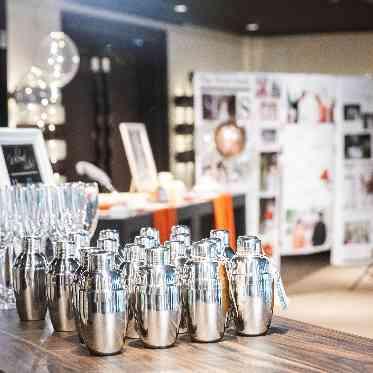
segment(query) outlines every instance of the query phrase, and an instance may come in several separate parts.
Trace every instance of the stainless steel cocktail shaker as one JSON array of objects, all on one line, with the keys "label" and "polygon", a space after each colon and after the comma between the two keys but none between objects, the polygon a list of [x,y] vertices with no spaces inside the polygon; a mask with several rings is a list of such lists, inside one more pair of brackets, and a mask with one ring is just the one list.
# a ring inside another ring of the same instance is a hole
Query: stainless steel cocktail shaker
[{"label": "stainless steel cocktail shaker", "polygon": [[46,290],[46,278],[47,264],[45,256],[40,252],[41,246],[41,241],[40,237],[24,237],[22,245],[22,252],[16,259],[13,268],[13,274],[14,288],[16,300],[16,305],[19,316],[22,321],[43,320],[45,317],[47,309]]},{"label": "stainless steel cocktail shaker", "polygon": [[228,284],[225,272],[224,262],[219,259],[219,249],[215,242],[205,239],[193,244],[191,248],[191,259],[188,264],[189,270],[187,284],[187,306],[188,326],[189,332],[193,341],[204,342],[215,342],[221,340],[224,335],[226,321],[230,305],[229,298]]},{"label": "stainless steel cocktail shaker", "polygon": [[70,246],[71,246],[70,251],[70,256],[75,256],[73,257],[79,258],[80,256],[80,250],[86,247],[90,247],[90,239],[89,234],[87,231],[81,230],[80,231],[70,234],[69,238]]},{"label": "stainless steel cocktail shaker", "polygon": [[120,353],[124,345],[124,339],[128,318],[128,292],[125,286],[123,278],[119,272],[113,269],[113,258],[110,253],[102,251],[90,253],[88,263],[88,271],[81,286],[80,294],[81,300],[79,310],[79,318],[82,335],[86,346],[91,353],[97,355],[110,355]]},{"label": "stainless steel cocktail shaker", "polygon": [[74,275],[79,266],[79,264],[76,258],[70,255],[70,245],[66,242],[60,242],[56,243],[56,255],[50,264],[47,274],[47,300],[50,317],[54,330],[60,332],[75,331],[75,321],[73,309],[73,291],[72,287]]},{"label": "stainless steel cocktail shaker", "polygon": [[232,258],[229,268],[229,273],[231,290],[234,306],[234,318],[236,330],[238,334],[246,336],[252,336],[264,334],[268,331],[272,320],[274,300],[274,278],[273,273],[269,259],[261,254],[261,241],[255,237],[242,237],[238,241],[237,254]]},{"label": "stainless steel cocktail shaker", "polygon": [[128,325],[126,335],[129,338],[140,338],[140,337],[136,329],[135,316],[134,317],[135,307],[135,287],[136,275],[140,267],[145,264],[145,247],[141,245],[135,244],[128,244],[124,246],[123,255],[125,259],[120,268],[122,274],[128,287],[129,296]]},{"label": "stainless steel cocktail shaker", "polygon": [[140,229],[140,236],[145,237],[153,237],[156,242],[156,246],[160,244],[160,235],[159,231],[155,228],[151,227],[144,227]]},{"label": "stainless steel cocktail shaker", "polygon": [[183,241],[179,241],[171,240],[169,241],[165,241],[164,245],[170,252],[171,265],[176,266],[176,272],[181,289],[182,305],[182,311],[181,322],[179,330],[179,334],[183,334],[187,332],[187,316],[186,312],[187,286],[186,280],[187,272],[187,268],[186,264],[188,259],[188,254],[187,249]]},{"label": "stainless steel cocktail shaker", "polygon": [[176,267],[166,264],[169,260],[169,254],[167,248],[163,247],[157,247],[159,248],[147,249],[152,252],[147,256],[147,265],[140,268],[136,277],[135,297],[136,295],[135,313],[137,329],[145,346],[153,348],[164,348],[172,346],[176,341],[181,318],[181,291],[180,286],[177,280]]},{"label": "stainless steel cocktail shaker", "polygon": [[186,246],[183,241],[174,240],[164,241],[164,246],[169,249],[170,255],[170,260],[171,264],[177,266],[175,267],[180,267],[184,266],[185,262],[188,257],[188,254]]},{"label": "stainless steel cocktail shaker", "polygon": [[79,318],[79,312],[81,299],[80,298],[80,291],[82,283],[83,283],[84,277],[88,270],[88,266],[89,254],[98,249],[94,247],[86,247],[80,249],[80,253],[79,266],[75,272],[73,277],[72,286],[71,284],[73,310],[75,321],[76,329],[81,343],[84,343],[80,326],[81,324]]},{"label": "stainless steel cocktail shaker", "polygon": [[112,239],[113,240],[117,241],[117,242],[118,247],[120,243],[120,239],[118,230],[114,229],[104,229],[99,232],[98,240]]},{"label": "stainless steel cocktail shaker", "polygon": [[6,305],[6,309],[11,309],[15,308],[15,299],[13,285],[13,265],[16,257],[15,252],[14,244],[6,240],[2,236],[0,231],[0,304],[3,300]]},{"label": "stainless steel cocktail shaker", "polygon": [[134,240],[134,243],[140,245],[141,245],[146,249],[150,249],[158,246],[159,244],[156,237],[150,236],[136,236]]},{"label": "stainless steel cocktail shaker", "polygon": [[165,246],[157,246],[159,247],[154,247],[150,249],[146,249],[145,252],[145,265],[149,266],[160,265],[170,265],[171,263],[171,252],[169,248]]},{"label": "stainless steel cocktail shaker", "polygon": [[101,239],[97,240],[97,248],[100,250],[110,252],[114,254],[118,247],[116,240],[110,239],[112,238],[108,238],[106,239]]},{"label": "stainless steel cocktail shaker", "polygon": [[171,229],[171,236],[174,236],[180,234],[187,234],[187,235],[191,236],[191,232],[189,227],[185,225],[173,225]]},{"label": "stainless steel cocktail shaker", "polygon": [[262,255],[263,253],[261,246],[261,242],[258,238],[257,236],[249,235],[247,236],[239,236],[237,239],[237,254],[243,256],[245,256]]},{"label": "stainless steel cocktail shaker", "polygon": [[97,241],[97,247],[101,250],[111,252],[113,256],[114,260],[114,265],[115,269],[119,269],[120,266],[124,260],[121,254],[120,245],[119,232],[114,229],[106,229],[99,232],[99,238]]},{"label": "stainless steel cocktail shaker", "polygon": [[223,247],[223,251],[222,254],[225,258],[230,259],[234,256],[234,252],[229,243],[229,233],[227,230],[221,229],[210,230],[210,236],[211,238],[220,239]]}]

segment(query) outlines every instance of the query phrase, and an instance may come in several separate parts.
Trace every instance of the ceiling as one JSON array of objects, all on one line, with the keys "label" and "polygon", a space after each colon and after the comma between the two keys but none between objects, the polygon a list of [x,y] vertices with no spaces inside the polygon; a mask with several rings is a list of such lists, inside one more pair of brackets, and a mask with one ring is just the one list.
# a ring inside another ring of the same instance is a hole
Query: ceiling
[{"label": "ceiling", "polygon": [[[326,32],[359,31],[373,30],[373,0],[68,0],[64,2],[95,6],[111,10],[146,17],[160,21],[178,24],[191,24],[242,35],[274,35],[297,34]],[[184,13],[176,13],[173,8],[177,4],[187,5],[188,10]],[[258,26],[258,30],[250,31],[246,30],[249,23],[254,30]]]}]

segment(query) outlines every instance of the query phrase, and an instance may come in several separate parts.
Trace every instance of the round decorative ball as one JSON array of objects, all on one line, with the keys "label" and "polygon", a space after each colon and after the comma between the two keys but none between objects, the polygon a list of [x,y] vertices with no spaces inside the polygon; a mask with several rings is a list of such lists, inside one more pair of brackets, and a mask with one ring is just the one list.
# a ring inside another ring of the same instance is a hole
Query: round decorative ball
[{"label": "round decorative ball", "polygon": [[77,47],[76,46],[69,36],[62,32],[51,32],[42,42],[36,57],[35,65],[41,69],[45,75],[49,84],[60,88],[66,85],[73,79],[77,72],[79,67],[80,59]]}]

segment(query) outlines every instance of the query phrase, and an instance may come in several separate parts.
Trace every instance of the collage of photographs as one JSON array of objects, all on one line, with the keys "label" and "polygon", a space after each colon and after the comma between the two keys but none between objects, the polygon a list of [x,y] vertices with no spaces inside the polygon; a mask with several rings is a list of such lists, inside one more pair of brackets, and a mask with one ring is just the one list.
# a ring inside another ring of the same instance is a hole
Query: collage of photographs
[{"label": "collage of photographs", "polygon": [[[350,212],[344,223],[343,243],[348,247],[352,245],[367,245],[371,244],[370,230],[370,221],[364,218],[360,219],[357,217],[366,215],[373,208],[373,170],[372,147],[372,134],[363,129],[358,133],[344,133],[344,175],[343,186],[344,206],[345,210]],[[360,119],[360,127],[364,126],[359,105],[354,105],[352,109],[350,104],[350,113],[344,110],[345,120],[350,121]]]},{"label": "collage of photographs", "polygon": [[368,87],[362,83],[350,92],[346,83],[343,90],[343,102],[341,112],[342,119],[341,126],[341,136],[342,152],[341,159],[343,172],[342,187],[343,204],[342,235],[341,239],[344,246],[346,255],[352,256],[356,247],[366,247],[369,251],[371,248],[372,238],[370,234],[371,229],[370,212],[373,206],[373,152],[372,148],[373,134],[373,121],[372,108],[369,102],[370,100],[366,92]]},{"label": "collage of photographs", "polygon": [[273,256],[275,251],[279,250],[279,227],[280,171],[278,161],[278,157],[280,150],[278,133],[284,121],[285,108],[283,104],[284,92],[283,83],[279,77],[275,76],[262,75],[255,78],[256,113],[255,117],[258,125],[259,138],[257,149],[259,160],[259,201],[258,199],[259,210],[258,214],[259,220],[259,231],[263,238],[264,242],[264,247],[268,255]]},{"label": "collage of photographs", "polygon": [[[223,90],[220,84],[216,89],[211,78],[208,85],[200,85],[201,110],[197,115],[196,126],[199,130],[196,140],[197,179],[211,181],[217,184],[233,186],[246,180],[252,197],[257,200],[257,228],[266,242],[269,251],[275,250],[280,238],[282,242],[280,250],[283,255],[297,255],[328,250],[334,238],[333,204],[334,166],[337,157],[334,146],[338,127],[342,128],[343,187],[343,207],[355,212],[362,208],[373,207],[373,177],[372,150],[373,110],[359,100],[359,93],[346,99],[338,90],[338,78],[318,75],[310,77],[298,74],[247,74],[250,84],[244,89],[238,76],[232,73],[229,85],[229,74],[222,74],[227,83]],[[363,219],[356,222],[343,221],[341,244],[347,245],[360,241],[365,243],[371,238],[364,233],[366,225]],[[253,174],[258,174],[257,188],[252,186]],[[304,155],[293,158],[295,153]],[[318,191],[311,195],[310,189]],[[284,221],[281,227],[278,221]],[[293,128],[300,131],[293,133]],[[314,131],[315,126],[321,130]]]}]

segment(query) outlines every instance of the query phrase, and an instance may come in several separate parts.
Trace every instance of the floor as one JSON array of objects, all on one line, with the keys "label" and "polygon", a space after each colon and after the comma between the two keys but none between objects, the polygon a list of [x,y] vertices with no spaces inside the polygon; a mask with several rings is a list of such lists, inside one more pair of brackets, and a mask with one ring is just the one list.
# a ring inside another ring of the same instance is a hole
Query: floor
[{"label": "floor", "polygon": [[334,267],[329,265],[329,255],[326,253],[301,257],[287,257],[282,259],[282,274],[284,282],[290,301],[288,311],[277,311],[275,313],[294,319],[367,337],[373,338],[373,268],[370,272],[366,271],[367,267]]}]

